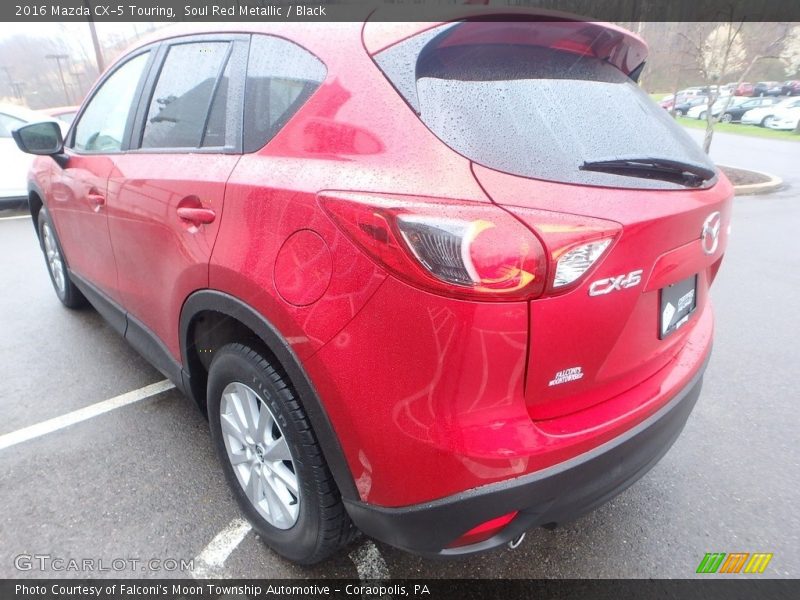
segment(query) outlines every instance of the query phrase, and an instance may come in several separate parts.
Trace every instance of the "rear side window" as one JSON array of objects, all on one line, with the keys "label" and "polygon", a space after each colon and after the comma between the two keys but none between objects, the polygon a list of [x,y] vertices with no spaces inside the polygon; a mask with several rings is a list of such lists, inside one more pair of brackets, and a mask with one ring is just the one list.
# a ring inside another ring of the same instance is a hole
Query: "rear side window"
[{"label": "rear side window", "polygon": [[225,146],[225,117],[229,72],[227,66],[232,47],[231,42],[196,42],[175,45],[170,48],[158,78],[149,106],[140,147],[147,149],[170,148],[197,148],[203,146]]},{"label": "rear side window", "polygon": [[244,152],[252,152],[264,146],[290,119],[325,79],[327,69],[320,60],[308,51],[285,39],[262,35],[254,35],[251,43],[245,91]]},{"label": "rear side window", "polygon": [[481,23],[468,23],[473,30],[455,42],[448,39],[463,25],[447,26],[435,36],[426,32],[423,46],[414,37],[376,55],[376,62],[432,132],[454,150],[480,165],[515,175],[560,182],[615,187],[676,189],[677,183],[580,169],[585,162],[633,158],[661,158],[713,167],[705,154],[664,110],[655,105],[633,80],[607,61],[570,48],[570,40],[560,40],[557,47],[536,45],[537,30],[548,25],[532,22],[526,39],[517,23],[514,35],[489,41],[480,32]]}]

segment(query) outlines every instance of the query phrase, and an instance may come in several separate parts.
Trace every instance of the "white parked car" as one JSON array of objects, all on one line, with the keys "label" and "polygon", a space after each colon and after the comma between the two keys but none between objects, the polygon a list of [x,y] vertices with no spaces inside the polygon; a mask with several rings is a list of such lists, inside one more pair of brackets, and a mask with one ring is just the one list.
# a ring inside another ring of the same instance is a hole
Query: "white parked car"
[{"label": "white parked car", "polygon": [[797,107],[785,108],[775,112],[772,119],[770,119],[766,126],[771,129],[780,130],[793,130],[797,128],[800,121],[800,106]]},{"label": "white parked car", "polygon": [[29,122],[48,120],[53,120],[46,115],[20,106],[5,104],[0,104],[0,164],[4,165],[0,173],[0,206],[14,204],[27,199],[27,174],[34,156],[21,152],[12,138],[11,131]]},{"label": "white parked car", "polygon": [[800,98],[788,98],[776,104],[751,110],[745,113],[742,117],[742,124],[750,124],[759,125],[763,127],[769,127],[771,122],[776,114],[781,113],[785,110],[800,107]]},{"label": "white parked car", "polygon": [[[727,107],[730,108],[737,106],[749,100],[749,98],[739,97],[729,98],[726,96],[718,99],[712,106],[712,115],[716,117]],[[704,103],[690,108],[686,114],[687,118],[701,119],[699,120],[705,119],[708,111],[708,104]]]}]

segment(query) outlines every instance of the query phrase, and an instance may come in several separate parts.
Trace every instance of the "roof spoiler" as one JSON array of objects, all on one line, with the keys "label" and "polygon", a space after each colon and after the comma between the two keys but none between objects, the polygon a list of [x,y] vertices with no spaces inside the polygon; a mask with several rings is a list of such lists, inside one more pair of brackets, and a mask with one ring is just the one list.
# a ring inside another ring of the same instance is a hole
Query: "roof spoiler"
[{"label": "roof spoiler", "polygon": [[[453,7],[443,7],[438,11],[442,19],[435,22],[414,23],[406,22],[391,22],[393,11],[391,7],[377,9],[368,18],[362,30],[362,39],[367,52],[372,56],[398,43],[451,22],[479,22],[488,25],[481,28],[482,41],[490,44],[493,38],[506,43],[517,43],[556,48],[597,57],[605,60],[636,81],[641,73],[648,51],[646,43],[636,34],[610,23],[589,21],[567,13],[535,9],[489,9],[472,5]],[[463,36],[454,33],[448,40],[449,44],[459,44],[459,37],[470,38],[474,43],[476,31],[464,32]]]}]

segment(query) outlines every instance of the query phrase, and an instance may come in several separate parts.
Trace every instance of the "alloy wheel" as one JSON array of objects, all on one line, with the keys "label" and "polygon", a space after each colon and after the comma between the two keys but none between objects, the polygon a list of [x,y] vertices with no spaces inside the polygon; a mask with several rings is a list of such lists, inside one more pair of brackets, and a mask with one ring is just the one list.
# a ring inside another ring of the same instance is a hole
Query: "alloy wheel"
[{"label": "alloy wheel", "polygon": [[278,529],[289,529],[298,521],[300,500],[297,472],[287,441],[277,421],[265,402],[253,389],[240,382],[231,382],[223,390],[220,406],[220,421],[222,434],[229,461],[238,480],[251,504],[266,521]]},{"label": "alloy wheel", "polygon": [[49,224],[45,223],[42,229],[45,254],[47,264],[55,285],[60,296],[64,296],[66,289],[66,275],[63,261],[53,232]]}]

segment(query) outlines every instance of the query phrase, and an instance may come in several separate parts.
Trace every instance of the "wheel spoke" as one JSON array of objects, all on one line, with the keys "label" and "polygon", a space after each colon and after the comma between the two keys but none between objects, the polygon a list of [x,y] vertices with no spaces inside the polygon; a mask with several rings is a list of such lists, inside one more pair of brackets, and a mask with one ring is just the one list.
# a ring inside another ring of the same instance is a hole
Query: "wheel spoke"
[{"label": "wheel spoke", "polygon": [[240,443],[245,445],[245,435],[234,418],[228,414],[223,414],[220,422],[223,433],[231,436]]},{"label": "wheel spoke", "polygon": [[284,437],[282,436],[266,448],[264,454],[264,459],[267,461],[290,461],[292,459],[288,445]]},{"label": "wheel spoke", "polygon": [[258,422],[258,399],[249,389],[243,386],[240,390],[237,390],[237,394],[241,401],[244,417],[245,415],[248,431],[253,436],[255,436]]},{"label": "wheel spoke", "polygon": [[229,392],[223,395],[227,409],[226,414],[230,416],[243,435],[247,433],[248,429],[247,420],[244,413],[239,396],[233,392]]},{"label": "wheel spoke", "polygon": [[273,466],[271,470],[276,479],[285,486],[287,490],[291,492],[296,498],[299,492],[296,475],[289,470],[283,463],[279,463]]},{"label": "wheel spoke", "polygon": [[291,513],[288,506],[288,498],[285,499],[281,496],[284,494],[288,495],[284,489],[282,494],[278,484],[270,474],[265,474],[265,487],[264,485],[265,497],[269,505],[271,514],[275,516],[281,515],[286,522],[290,523],[295,519]]},{"label": "wheel spoke", "polygon": [[256,432],[254,437],[256,441],[261,442],[270,443],[271,439],[271,434],[267,432],[271,431],[273,424],[273,419],[271,414],[267,407],[261,404],[258,415],[257,422]]},{"label": "wheel spoke", "polygon": [[258,506],[262,499],[263,493],[263,489],[262,480],[259,473],[259,467],[253,466],[250,470],[249,478],[245,492],[253,505]]},{"label": "wheel spoke", "polygon": [[239,452],[231,451],[229,454],[230,461],[233,466],[237,466],[251,461],[251,457],[246,449],[244,449]]}]

